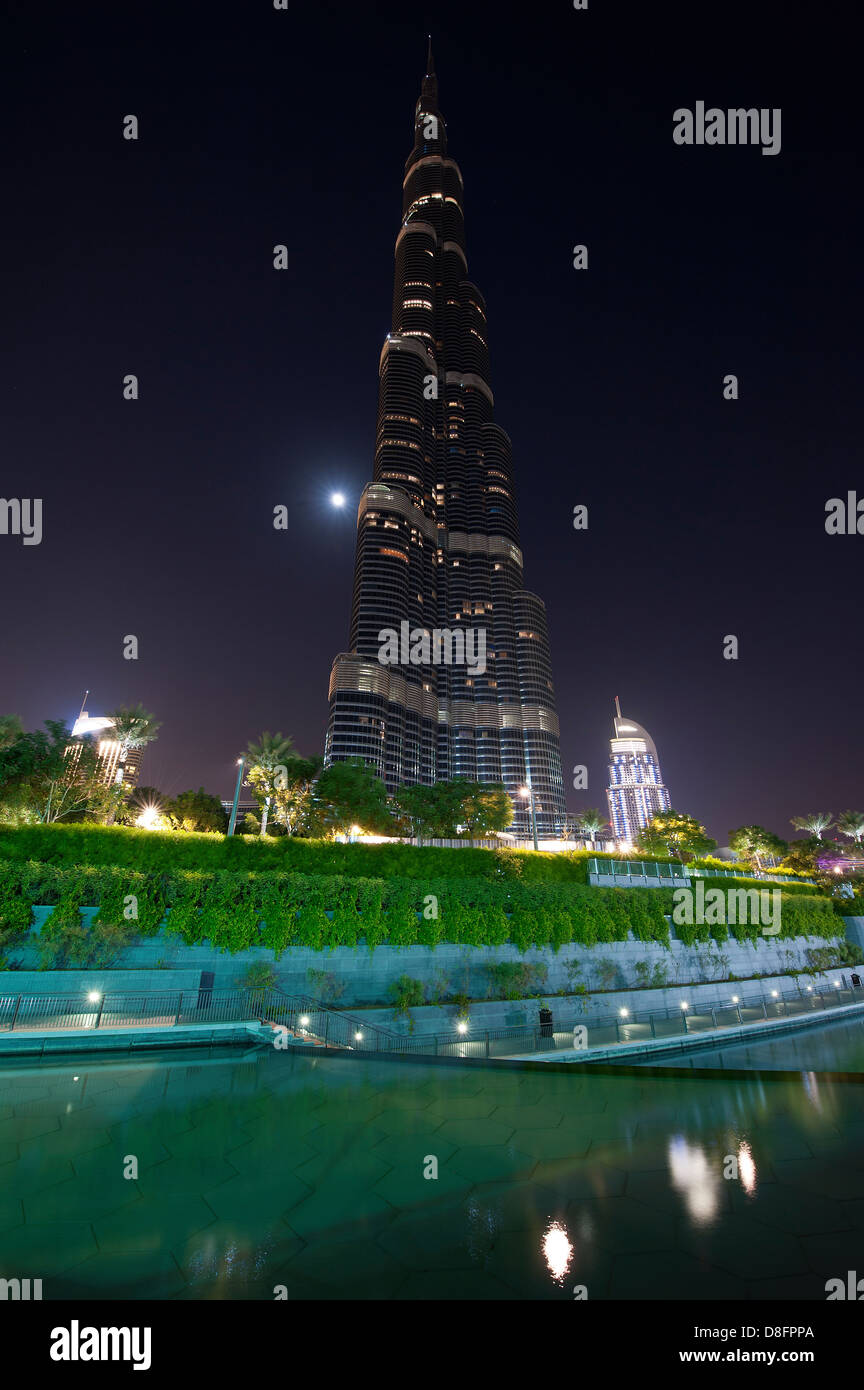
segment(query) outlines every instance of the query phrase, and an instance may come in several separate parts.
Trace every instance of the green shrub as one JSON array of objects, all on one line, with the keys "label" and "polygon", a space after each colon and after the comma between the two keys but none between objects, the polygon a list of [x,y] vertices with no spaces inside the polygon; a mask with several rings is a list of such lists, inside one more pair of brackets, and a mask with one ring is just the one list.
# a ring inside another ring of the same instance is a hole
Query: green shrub
[{"label": "green shrub", "polygon": [[394,1005],[393,1017],[395,1021],[403,1016],[409,1019],[409,1031],[413,1033],[414,1029],[414,1020],[410,1012],[412,1008],[420,1006],[425,1002],[425,989],[422,981],[402,974],[397,981],[391,983],[388,988],[388,993]]}]

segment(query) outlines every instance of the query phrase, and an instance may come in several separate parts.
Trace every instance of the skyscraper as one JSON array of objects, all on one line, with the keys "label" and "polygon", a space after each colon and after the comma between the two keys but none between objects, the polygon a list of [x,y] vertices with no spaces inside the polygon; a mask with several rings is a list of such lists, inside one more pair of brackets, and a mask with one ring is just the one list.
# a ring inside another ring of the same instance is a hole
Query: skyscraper
[{"label": "skyscraper", "polygon": [[613,720],[614,736],[610,741],[611,757],[607,795],[612,826],[617,838],[631,842],[658,812],[670,809],[671,803],[669,794],[663,782],[654,741],[644,728],[630,719],[622,719],[619,702],[616,696],[617,717]]},{"label": "skyscraper", "polygon": [[[97,753],[100,780],[107,784],[122,783],[129,789],[135,789],[138,780],[143,748],[126,748],[121,741],[111,737],[110,731],[114,729],[114,719],[107,717],[90,717],[83,708],[71,731],[72,739],[79,740],[86,737],[93,738]],[[72,744],[69,750],[74,751],[76,745]]]},{"label": "skyscraper", "polygon": [[[463,179],[457,163],[449,157],[430,45],[427,67],[415,113],[413,148],[405,164],[402,223],[396,239],[392,327],[380,354],[378,419],[373,477],[359,501],[350,650],[337,656],[332,667],[325,762],[360,756],[373,764],[391,792],[403,782],[429,784],[459,776],[483,782],[502,782],[513,797],[515,828],[527,835],[530,815],[519,789],[529,781],[534,790],[539,834],[554,835],[564,818],[565,804],[545,608],[540,598],[525,589],[508,436],[494,420],[485,300],[468,276],[463,215]],[[381,660],[383,632],[405,633],[398,660]],[[475,660],[460,659],[461,636]]]}]

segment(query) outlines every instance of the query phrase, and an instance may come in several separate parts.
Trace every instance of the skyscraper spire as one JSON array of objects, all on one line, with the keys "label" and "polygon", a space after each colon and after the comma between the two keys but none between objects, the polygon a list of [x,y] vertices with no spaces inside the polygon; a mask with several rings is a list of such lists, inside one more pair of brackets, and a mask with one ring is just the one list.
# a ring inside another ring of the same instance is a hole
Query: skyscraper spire
[{"label": "skyscraper spire", "polygon": [[428,45],[426,67],[426,76],[435,76],[434,58],[433,56],[431,34],[428,37]]}]

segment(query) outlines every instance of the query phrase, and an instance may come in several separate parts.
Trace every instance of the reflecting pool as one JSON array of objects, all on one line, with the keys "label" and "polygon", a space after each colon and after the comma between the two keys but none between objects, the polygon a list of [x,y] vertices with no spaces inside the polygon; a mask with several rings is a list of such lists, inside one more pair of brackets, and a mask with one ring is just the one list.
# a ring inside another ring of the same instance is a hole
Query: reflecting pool
[{"label": "reflecting pool", "polygon": [[824,1282],[860,1265],[864,1228],[864,1086],[808,1071],[799,1077],[660,1075],[636,1069],[491,1069],[219,1049],[133,1059],[9,1064],[0,1074],[0,1276],[43,1279],[43,1297],[222,1299],[310,1299],[456,1299],[765,1298],[825,1300]]},{"label": "reflecting pool", "polygon": [[[809,1026],[802,1030],[759,1041],[730,1043],[700,1050],[689,1056],[678,1054],[672,1059],[661,1059],[674,1067],[761,1070],[805,1070],[864,1073],[864,1016]],[[651,1064],[651,1058],[634,1059],[637,1064]]]}]

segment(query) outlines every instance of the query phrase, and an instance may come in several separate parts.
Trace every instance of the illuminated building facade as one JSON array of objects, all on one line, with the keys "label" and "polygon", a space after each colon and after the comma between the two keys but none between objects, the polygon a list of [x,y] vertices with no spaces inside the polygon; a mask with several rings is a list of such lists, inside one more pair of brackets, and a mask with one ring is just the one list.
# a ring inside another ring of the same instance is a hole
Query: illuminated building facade
[{"label": "illuminated building facade", "polygon": [[642,726],[621,716],[620,707],[616,696],[617,717],[613,720],[614,735],[610,742],[611,756],[607,794],[610,818],[616,838],[620,841],[632,842],[655,815],[672,807],[669,794],[664,784],[654,741]]},{"label": "illuminated building facade", "polygon": [[[514,828],[527,837],[531,811],[518,789],[530,781],[534,791],[539,835],[554,836],[564,822],[565,804],[545,607],[540,598],[525,589],[509,438],[494,418],[484,297],[468,276],[463,215],[463,177],[449,155],[430,48],[426,74],[415,110],[414,146],[405,164],[402,223],[396,240],[392,328],[380,354],[378,418],[372,481],[364,490],[359,503],[350,648],[334,659],[330,682],[325,764],[358,755],[373,765],[391,793],[402,783],[432,784],[459,776],[482,782],[503,782],[514,802]],[[411,633],[472,632],[485,641],[485,669],[458,661],[430,661],[421,644],[412,660],[381,664],[382,632],[406,624]]]},{"label": "illuminated building facade", "polygon": [[98,757],[101,780],[107,784],[121,783],[130,790],[136,787],[140,770],[141,757],[143,749],[125,748],[120,741],[109,736],[114,722],[108,717],[90,717],[83,709],[72,730],[72,738],[92,738]]}]

